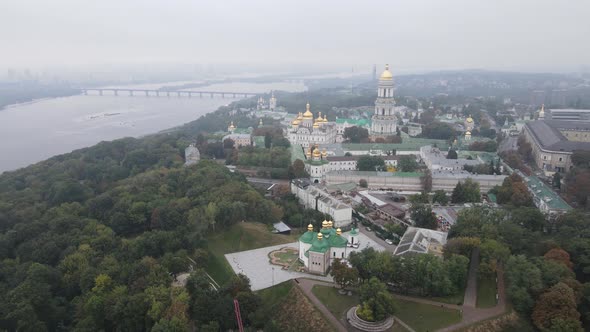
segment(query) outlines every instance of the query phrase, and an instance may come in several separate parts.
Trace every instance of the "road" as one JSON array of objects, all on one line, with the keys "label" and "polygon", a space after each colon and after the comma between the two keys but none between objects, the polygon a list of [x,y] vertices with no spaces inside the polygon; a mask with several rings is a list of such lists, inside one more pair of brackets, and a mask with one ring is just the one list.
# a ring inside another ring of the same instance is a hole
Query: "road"
[{"label": "road", "polygon": [[367,231],[364,226],[360,225],[359,230],[359,232],[365,235],[371,239],[372,240],[384,247],[386,251],[393,253],[396,247],[396,245],[390,245],[388,244],[383,240],[376,236],[376,234],[372,231]]},{"label": "road", "polygon": [[498,148],[498,153],[505,152],[503,151],[516,150],[517,148],[517,141],[518,137],[510,136],[508,136],[502,140]]}]

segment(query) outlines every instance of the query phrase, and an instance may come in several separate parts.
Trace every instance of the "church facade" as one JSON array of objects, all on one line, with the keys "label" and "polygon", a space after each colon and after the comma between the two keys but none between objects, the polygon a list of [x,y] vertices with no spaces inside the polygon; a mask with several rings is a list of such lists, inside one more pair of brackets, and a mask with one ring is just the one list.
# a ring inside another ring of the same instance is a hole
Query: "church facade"
[{"label": "church facade", "polygon": [[332,263],[336,259],[341,259],[346,260],[353,249],[351,247],[353,244],[358,246],[358,232],[355,228],[349,233],[348,238],[343,235],[340,228],[334,229],[331,221],[323,220],[322,227],[318,233],[314,232],[313,225],[309,224],[308,229],[299,239],[299,259],[304,265],[309,273],[323,275],[327,274]]},{"label": "church facade", "polygon": [[310,109],[310,104],[307,103],[305,113],[299,113],[298,117],[293,120],[287,131],[287,137],[292,145],[298,144],[306,148],[316,145],[336,143],[337,127],[334,122],[329,122],[326,116],[322,116],[321,112],[318,113],[318,117],[314,119],[314,116]]},{"label": "church facade", "polygon": [[381,75],[378,82],[377,97],[375,104],[375,108],[371,123],[371,136],[375,138],[378,137],[382,137],[394,135],[397,133],[397,117],[395,113],[394,87],[392,74],[389,70],[389,66],[386,65],[385,69]]}]

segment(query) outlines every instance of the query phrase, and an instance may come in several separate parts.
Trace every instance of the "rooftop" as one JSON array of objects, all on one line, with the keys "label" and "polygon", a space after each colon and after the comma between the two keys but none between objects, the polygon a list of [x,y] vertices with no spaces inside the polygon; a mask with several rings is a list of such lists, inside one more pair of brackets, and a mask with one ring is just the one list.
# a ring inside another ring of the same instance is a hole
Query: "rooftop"
[{"label": "rooftop", "polygon": [[364,143],[354,144],[352,143],[342,144],[343,149],[347,150],[356,151],[362,151],[377,150],[386,151],[390,150],[403,151],[419,151],[420,147],[427,145],[435,145],[439,148],[445,150],[449,148],[449,143],[445,140],[428,139],[420,138],[405,138],[402,143]]},{"label": "rooftop", "polygon": [[570,141],[557,129],[582,130],[590,130],[590,123],[587,123],[579,121],[567,121],[551,120],[545,121],[539,120],[537,121],[533,121],[526,124],[536,141],[545,149],[555,151],[573,152],[575,150],[590,150],[590,142],[580,142]]},{"label": "rooftop", "polygon": [[423,228],[412,227],[408,227],[395,250],[393,255],[401,255],[409,253],[425,253],[442,254],[442,250],[447,241],[447,233]]},{"label": "rooftop", "polygon": [[535,176],[529,176],[524,178],[530,190],[533,191],[535,196],[539,199],[544,201],[550,209],[555,210],[568,210],[572,209],[559,195],[537,177]]},{"label": "rooftop", "polygon": [[335,174],[349,174],[368,177],[370,176],[379,177],[420,177],[425,174],[418,172],[388,172],[366,171],[332,171],[328,173]]}]

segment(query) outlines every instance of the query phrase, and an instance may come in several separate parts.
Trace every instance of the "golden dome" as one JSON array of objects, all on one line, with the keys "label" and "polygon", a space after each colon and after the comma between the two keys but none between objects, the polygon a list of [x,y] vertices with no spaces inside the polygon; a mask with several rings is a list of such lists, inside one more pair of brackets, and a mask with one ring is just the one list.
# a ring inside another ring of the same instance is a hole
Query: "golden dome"
[{"label": "golden dome", "polygon": [[392,80],[393,77],[391,72],[389,70],[389,66],[390,65],[386,64],[385,69],[382,73],[380,77],[380,80]]},{"label": "golden dome", "polygon": [[313,115],[310,110],[310,105],[308,102],[306,105],[306,111],[307,112],[303,113],[303,118],[306,119],[313,119]]},{"label": "golden dome", "polygon": [[303,118],[303,114],[304,113],[300,112],[298,114],[297,120],[302,120]]},{"label": "golden dome", "polygon": [[312,232],[313,230],[313,225],[310,223],[307,227],[308,231]]},{"label": "golden dome", "polygon": [[317,149],[314,149],[313,153],[313,157],[320,157],[321,155],[321,151],[320,153],[319,149],[315,148]]},{"label": "golden dome", "polygon": [[314,122],[313,127],[315,129],[319,128],[319,123],[318,122]]},{"label": "golden dome", "polygon": [[318,112],[318,117],[316,119],[317,122],[323,122],[323,118],[322,117],[321,112]]},{"label": "golden dome", "polygon": [[336,234],[340,236],[342,233],[342,232],[341,228],[337,228],[336,233]]},{"label": "golden dome", "polygon": [[323,236],[321,232],[318,232],[317,238],[319,239],[317,240],[322,240]]},{"label": "golden dome", "polygon": [[332,221],[328,221],[328,228],[332,228],[333,224],[333,222]]},{"label": "golden dome", "polygon": [[235,128],[234,124],[232,120],[229,127],[229,129],[235,129],[236,127]]},{"label": "golden dome", "polygon": [[322,154],[323,157],[326,157],[327,155],[327,150],[324,148],[321,154]]},{"label": "golden dome", "polygon": [[473,119],[470,114],[469,117],[465,120],[469,123],[472,123],[473,121]]},{"label": "golden dome", "polygon": [[293,120],[291,124],[295,126],[297,126],[301,123],[300,122],[297,118]]},{"label": "golden dome", "polygon": [[323,122],[328,122],[327,116],[325,115],[324,114]]},{"label": "golden dome", "polygon": [[326,221],[325,219],[322,223],[322,227],[325,228],[327,227],[328,223],[327,219]]},{"label": "golden dome", "polygon": [[470,131],[466,131],[465,136],[471,136],[471,132]]}]

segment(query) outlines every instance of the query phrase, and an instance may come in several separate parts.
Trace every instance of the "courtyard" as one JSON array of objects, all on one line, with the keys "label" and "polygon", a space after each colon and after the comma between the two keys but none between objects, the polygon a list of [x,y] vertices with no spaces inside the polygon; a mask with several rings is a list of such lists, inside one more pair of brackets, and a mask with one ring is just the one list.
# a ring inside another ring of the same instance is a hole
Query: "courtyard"
[{"label": "courtyard", "polygon": [[[325,281],[332,282],[331,276],[320,276],[297,271],[284,269],[279,265],[271,264],[270,259],[270,254],[274,252],[287,251],[285,248],[291,248],[298,251],[298,242],[277,245],[256,249],[226,254],[225,257],[231,267],[236,274],[241,273],[247,276],[250,280],[252,288],[255,291],[269,287],[291,279],[305,277]],[[383,252],[385,248],[365,235],[361,233],[357,236],[361,244],[358,249],[348,248],[348,250],[359,251],[365,248],[370,247]],[[342,234],[347,237],[347,232]],[[286,257],[282,255],[278,255],[282,257]]]}]

